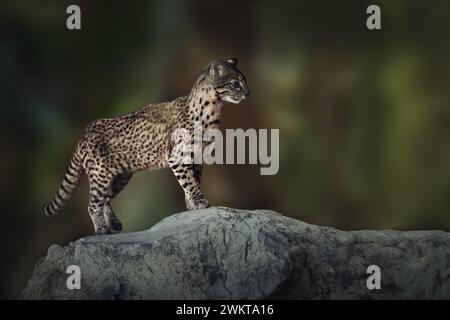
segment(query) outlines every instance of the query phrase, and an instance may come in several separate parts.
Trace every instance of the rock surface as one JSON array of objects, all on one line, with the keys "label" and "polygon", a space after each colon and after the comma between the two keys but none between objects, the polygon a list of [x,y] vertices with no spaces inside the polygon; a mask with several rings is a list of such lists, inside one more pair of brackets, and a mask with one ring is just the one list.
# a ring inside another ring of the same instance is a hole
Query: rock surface
[{"label": "rock surface", "polygon": [[[93,236],[82,238],[66,246],[52,245],[46,257],[39,261],[29,282],[22,294],[22,299],[264,299],[450,299],[450,234],[442,231],[356,231],[346,232],[327,227],[310,225],[269,210],[242,210],[220,207],[178,213],[166,218],[150,229],[140,232]],[[81,271],[81,290],[68,290],[66,283],[69,274],[65,272],[68,265],[78,265]],[[366,272],[367,266],[377,264],[381,271],[381,289],[368,290],[366,282],[369,276]]]}]

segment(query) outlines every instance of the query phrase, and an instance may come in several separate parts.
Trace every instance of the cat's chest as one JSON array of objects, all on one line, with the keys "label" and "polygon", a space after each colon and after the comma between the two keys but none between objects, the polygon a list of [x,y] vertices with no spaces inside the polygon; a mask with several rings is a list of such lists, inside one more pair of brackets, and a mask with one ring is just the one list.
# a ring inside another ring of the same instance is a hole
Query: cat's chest
[{"label": "cat's chest", "polygon": [[221,109],[222,109],[220,105],[215,105],[217,106],[212,106],[209,108],[204,108],[203,112],[200,114],[200,118],[202,125],[204,129],[205,130],[213,128],[217,128],[220,126],[221,114]]}]

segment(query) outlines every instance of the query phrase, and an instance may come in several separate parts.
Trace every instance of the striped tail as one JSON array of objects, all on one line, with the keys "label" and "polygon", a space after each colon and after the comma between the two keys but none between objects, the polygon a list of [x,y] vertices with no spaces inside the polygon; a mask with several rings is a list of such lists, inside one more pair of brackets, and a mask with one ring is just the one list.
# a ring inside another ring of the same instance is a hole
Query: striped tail
[{"label": "striped tail", "polygon": [[82,165],[82,156],[79,145],[78,145],[71,159],[63,180],[51,202],[48,203],[43,206],[42,209],[45,215],[49,217],[53,216],[59,213],[70,201],[74,195],[78,185],[84,172]]}]

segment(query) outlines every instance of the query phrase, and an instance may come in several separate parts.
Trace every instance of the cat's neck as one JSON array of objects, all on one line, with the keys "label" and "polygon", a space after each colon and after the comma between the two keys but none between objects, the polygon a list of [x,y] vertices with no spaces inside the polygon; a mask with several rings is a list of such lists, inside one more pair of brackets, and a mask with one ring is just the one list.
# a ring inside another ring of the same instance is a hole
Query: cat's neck
[{"label": "cat's neck", "polygon": [[187,104],[188,108],[189,116],[193,120],[201,120],[207,115],[216,117],[220,117],[221,110],[224,102],[219,98],[216,92],[213,87],[209,84],[205,83],[197,83],[192,89],[187,99]]}]

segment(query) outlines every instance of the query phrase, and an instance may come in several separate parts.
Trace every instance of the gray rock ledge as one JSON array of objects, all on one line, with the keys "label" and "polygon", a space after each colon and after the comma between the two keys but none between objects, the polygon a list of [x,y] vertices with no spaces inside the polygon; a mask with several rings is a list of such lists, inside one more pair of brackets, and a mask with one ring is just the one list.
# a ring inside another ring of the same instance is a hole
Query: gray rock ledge
[{"label": "gray rock ledge", "polygon": [[[212,207],[205,209],[178,213],[167,217],[147,231],[85,237],[65,246],[53,245],[49,248],[47,256],[38,262],[32,276],[22,294],[22,299],[266,299],[450,299],[450,233],[439,231],[340,231],[332,228],[310,225],[269,210],[241,210],[222,207]],[[81,272],[81,290],[68,290],[66,283],[69,274],[65,272],[68,265],[79,265]],[[379,265],[381,272],[381,289],[368,290],[366,282],[368,277],[366,270],[369,265]]]}]

